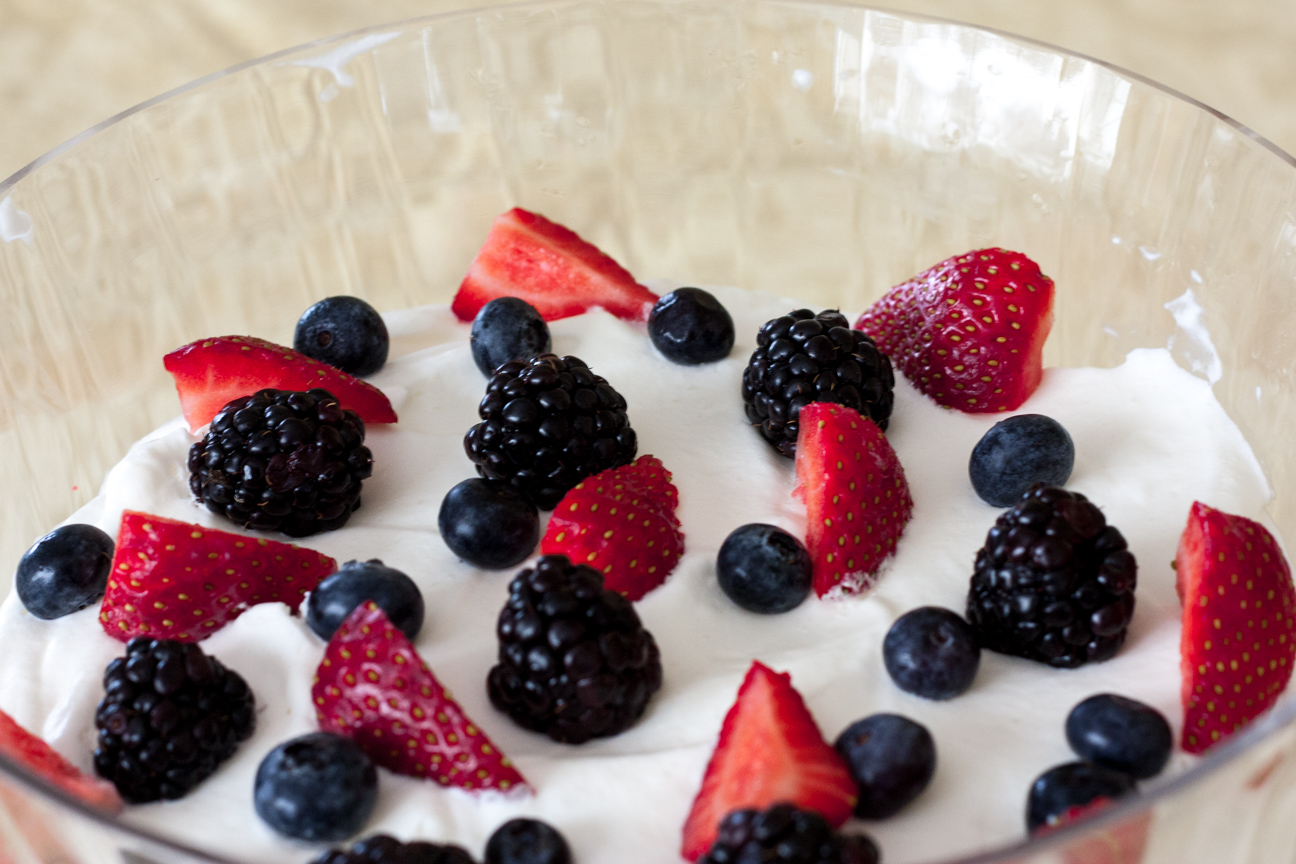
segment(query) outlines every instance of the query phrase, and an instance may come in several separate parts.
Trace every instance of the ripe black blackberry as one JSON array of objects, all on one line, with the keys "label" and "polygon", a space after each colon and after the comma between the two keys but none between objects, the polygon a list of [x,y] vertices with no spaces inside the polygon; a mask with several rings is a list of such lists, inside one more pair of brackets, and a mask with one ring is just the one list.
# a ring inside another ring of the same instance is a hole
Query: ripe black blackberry
[{"label": "ripe black blackberry", "polygon": [[1134,609],[1138,567],[1120,531],[1107,524],[1101,511],[1080,494],[1037,484],[997,519],[976,559],[968,597],[967,616],[984,648],[1065,668],[1110,659],[1122,645]]},{"label": "ripe black blackberry", "polygon": [[752,354],[742,379],[742,396],[748,418],[766,440],[788,458],[794,456],[799,427],[797,421],[801,408],[813,402],[831,402],[849,407],[872,420],[885,432],[893,406],[894,376],[890,359],[878,350],[872,338],[859,330],[851,329],[845,316],[833,309],[816,314],[802,308],[764,323],[757,335],[757,348]]},{"label": "ripe black blackberry", "polygon": [[356,842],[347,850],[331,849],[316,857],[310,864],[476,864],[470,854],[459,846],[438,844],[421,841],[401,842],[387,835],[377,834]]},{"label": "ripe black blackberry", "polygon": [[305,392],[266,389],[230,402],[215,416],[204,439],[191,447],[188,458],[191,492],[211,510],[244,527],[300,537],[341,527],[360,504],[361,483],[372,473],[372,453],[363,444],[366,428],[356,412],[342,409],[337,399],[326,390],[315,389]]},{"label": "ripe black blackberry", "polygon": [[662,679],[660,655],[652,635],[644,629],[630,601],[603,586],[603,577],[591,567],[572,564],[565,555],[541,556],[534,568],[522,570],[510,585],[510,596],[498,619],[499,663],[488,673],[487,690],[493,704],[520,725],[566,743],[582,743],[592,738],[615,735],[629,727],[642,715],[651,696],[660,688]]},{"label": "ripe black blackberry", "polygon": [[578,357],[541,354],[528,361],[519,360],[502,364],[492,376],[478,411],[483,421],[472,427],[464,437],[465,450],[483,478],[507,481],[524,492],[542,509],[552,509],[572,487],[584,478],[607,469],[628,464],[636,456],[637,440],[627,418],[625,399],[602,378],[594,374]]},{"label": "ripe black blackberry", "polygon": [[880,854],[875,844],[867,836],[837,834],[820,814],[781,802],[761,811],[747,809],[731,812],[720,823],[717,840],[698,864],[734,864],[752,862],[764,864],[878,864]]},{"label": "ripe black blackberry", "polygon": [[251,736],[255,725],[254,698],[243,678],[194,645],[171,640],[136,638],[127,643],[125,656],[112,660],[104,673],[105,696],[96,709],[95,724],[99,732],[94,761],[97,774],[113,782],[124,799],[132,803],[181,798],[217,769],[219,764],[233,754],[239,743]]}]

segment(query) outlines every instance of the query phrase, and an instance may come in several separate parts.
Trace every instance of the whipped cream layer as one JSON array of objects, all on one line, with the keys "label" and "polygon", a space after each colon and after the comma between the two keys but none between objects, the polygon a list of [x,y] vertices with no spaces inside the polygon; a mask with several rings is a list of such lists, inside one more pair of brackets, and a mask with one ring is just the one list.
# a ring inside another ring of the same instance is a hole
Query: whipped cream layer
[{"label": "whipped cream layer", "polygon": [[[1072,758],[1062,730],[1069,708],[1092,693],[1117,692],[1157,706],[1180,734],[1179,611],[1170,564],[1192,500],[1257,519],[1271,494],[1249,447],[1202,380],[1177,367],[1166,350],[1135,350],[1118,369],[1048,369],[1041,388],[1019,411],[1052,415],[1069,430],[1078,454],[1069,487],[1087,495],[1124,534],[1140,565],[1137,606],[1126,645],[1113,661],[1064,671],[987,652],[971,691],[949,702],[927,702],[895,688],[882,666],[881,639],[895,618],[918,605],[939,605],[963,612],[975,554],[1000,511],[978,500],[967,478],[967,460],[976,441],[1002,416],[967,415],[938,407],[900,379],[888,436],[904,467],[916,505],[895,556],[870,594],[829,602],[811,597],[793,612],[770,617],[745,612],[726,599],[715,581],[714,558],[727,533],[746,522],[769,522],[804,536],[804,509],[793,497],[795,470],[746,423],[739,384],[760,324],[795,307],[791,301],[734,289],[714,289],[736,322],[737,342],[728,360],[700,367],[674,366],[654,350],[644,328],[597,311],[551,324],[554,352],[579,356],[624,395],[642,453],[660,457],[678,486],[686,554],[668,582],[636,605],[662,650],[664,685],[637,726],[613,738],[571,747],[523,730],[489,704],[484,684],[497,652],[495,622],[516,569],[488,573],[459,562],[437,535],[437,512],[447,490],[476,473],[461,447],[487,383],[469,356],[468,327],[439,305],[389,314],[393,360],[370,380],[390,396],[402,419],[395,425],[369,427],[375,470],[347,527],[299,542],[341,560],[377,558],[408,573],[423,590],[428,614],[416,648],[469,714],[514,761],[536,790],[532,797],[480,796],[380,771],[379,802],[365,832],[458,843],[479,857],[490,833],[506,819],[524,815],[545,819],[565,833],[580,864],[668,864],[679,861],[680,832],[725,715],[753,658],[789,673],[830,742],[852,721],[879,711],[900,712],[928,726],[936,741],[939,762],[929,790],[894,818],[861,826],[877,840],[888,864],[924,861],[979,851],[1023,838],[1027,786],[1044,769]],[[181,801],[128,807],[124,820],[191,845],[250,862],[305,862],[321,848],[280,838],[256,817],[252,801],[253,777],[263,755],[283,740],[317,729],[309,686],[325,645],[280,603],[254,607],[202,645],[247,680],[257,699],[257,731],[219,771]],[[124,647],[101,631],[94,607],[50,623],[33,618],[11,594],[0,611],[0,707],[90,771],[102,671]],[[238,532],[194,502],[187,488],[186,452],[193,440],[178,419],[139,441],[107,477],[100,496],[68,521],[88,521],[113,534],[125,507]],[[1191,758],[1177,751],[1166,773],[1182,770]]]}]

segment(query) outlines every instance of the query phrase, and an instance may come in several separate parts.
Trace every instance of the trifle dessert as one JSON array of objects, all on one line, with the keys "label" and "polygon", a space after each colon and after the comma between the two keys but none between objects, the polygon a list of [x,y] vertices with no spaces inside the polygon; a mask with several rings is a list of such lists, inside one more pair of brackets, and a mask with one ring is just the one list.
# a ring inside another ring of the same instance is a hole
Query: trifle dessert
[{"label": "trifle dessert", "polygon": [[733,289],[640,282],[573,233],[533,213],[500,216],[452,305],[401,310],[378,320],[362,305],[335,300],[303,317],[296,351],[248,336],[211,336],[167,355],[184,415],[138,442],[105,479],[100,496],[29,553],[0,615],[0,706],[68,783],[134,823],[237,860],[679,861],[921,861],[980,851],[1078,818],[1183,767],[1273,704],[1290,676],[1294,595],[1279,545],[1257,521],[1271,493],[1246,443],[1203,382],[1159,350],[1136,350],[1116,369],[1043,369],[1055,287],[1025,255],[992,248],[954,257],[898,286],[867,310],[807,310],[784,298]]}]

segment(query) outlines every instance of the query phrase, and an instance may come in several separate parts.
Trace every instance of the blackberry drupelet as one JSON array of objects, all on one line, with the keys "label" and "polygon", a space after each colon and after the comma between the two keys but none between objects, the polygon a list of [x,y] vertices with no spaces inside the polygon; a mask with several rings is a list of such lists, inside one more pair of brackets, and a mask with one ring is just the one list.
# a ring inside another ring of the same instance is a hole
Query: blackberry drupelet
[{"label": "blackberry drupelet", "polygon": [[246,528],[280,532],[296,538],[341,527],[360,504],[361,484],[372,472],[372,453],[363,444],[365,433],[363,421],[352,411],[342,409],[336,397],[321,388],[304,392],[267,389],[229,402],[214,418],[204,439],[191,447],[188,458],[191,492],[211,510]]},{"label": "blackberry drupelet", "polygon": [[495,370],[478,409],[482,422],[472,427],[464,437],[465,450],[483,478],[506,481],[529,495],[540,508],[550,510],[582,479],[604,470],[628,464],[636,455],[638,440],[626,417],[626,400],[602,378],[594,374],[579,358],[542,354],[530,360],[505,363]]},{"label": "blackberry drupelet", "polygon": [[438,844],[422,841],[401,842],[387,835],[377,834],[358,841],[349,849],[330,849],[312,860],[311,864],[476,864],[468,852],[459,846]]},{"label": "blackberry drupelet", "polygon": [[844,405],[873,420],[885,432],[893,406],[894,376],[890,359],[879,351],[871,337],[850,327],[845,317],[833,309],[816,314],[803,308],[767,322],[757,334],[757,348],[752,354],[742,379],[742,396],[748,419],[769,443],[790,459],[795,453],[800,409],[813,402],[829,402]]},{"label": "blackberry drupelet", "polygon": [[734,864],[752,862],[764,864],[878,864],[879,852],[872,840],[863,835],[845,835],[836,833],[822,816],[813,811],[799,809],[791,804],[781,802],[761,811],[746,809],[732,812],[721,821],[717,841],[698,864]]},{"label": "blackberry drupelet", "polygon": [[967,616],[984,648],[1065,668],[1110,659],[1123,644],[1134,609],[1137,566],[1119,530],[1107,524],[1102,512],[1081,494],[1037,484],[1015,506],[1000,515],[977,554],[968,597]]},{"label": "blackberry drupelet", "polygon": [[615,735],[628,728],[642,715],[651,696],[660,688],[662,679],[660,655],[652,635],[644,629],[631,603],[618,593],[604,588],[602,575],[590,567],[572,564],[565,555],[540,557],[533,568],[522,570],[510,585],[510,596],[498,619],[499,663],[488,673],[487,688],[492,703],[522,727],[544,733],[556,741],[578,744],[593,738]]},{"label": "blackberry drupelet", "polygon": [[105,696],[96,709],[95,724],[99,732],[94,761],[97,774],[113,782],[124,799],[132,803],[181,798],[217,769],[219,764],[233,754],[239,743],[250,737],[255,725],[254,698],[243,678],[194,645],[171,640],[132,639],[126,646],[126,655],[111,661],[104,674]]}]

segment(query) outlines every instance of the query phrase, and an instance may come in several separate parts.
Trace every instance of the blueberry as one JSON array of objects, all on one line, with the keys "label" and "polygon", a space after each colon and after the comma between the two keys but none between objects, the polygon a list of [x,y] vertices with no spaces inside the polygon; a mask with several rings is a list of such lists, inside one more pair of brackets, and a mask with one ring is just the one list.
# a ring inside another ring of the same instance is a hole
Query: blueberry
[{"label": "blueberry", "polygon": [[1033,833],[1044,827],[1052,827],[1065,817],[1072,808],[1080,808],[1102,799],[1113,800],[1135,789],[1134,779],[1125,773],[1090,762],[1078,761],[1055,766],[1033,780],[1028,797],[1026,817],[1028,831]]},{"label": "blueberry", "polygon": [[860,791],[854,813],[861,818],[882,819],[895,814],[915,798],[927,787],[934,773],[936,762],[936,752],[933,738],[928,730],[917,722],[896,714],[878,713],[855,722],[839,735],[834,747],[844,758]]},{"label": "blueberry", "polygon": [[712,294],[697,288],[683,287],[658,298],[649,315],[648,330],[653,345],[670,361],[678,364],[693,365],[713,362],[727,357],[734,344],[735,330],[732,318],[723,305]]},{"label": "blueberry", "polygon": [[491,301],[481,308],[473,322],[470,339],[472,355],[477,367],[489,378],[500,365],[515,360],[527,360],[551,350],[551,340],[548,326],[540,314],[531,305],[516,297],[500,297]]},{"label": "blueberry", "polygon": [[424,601],[416,584],[403,572],[386,566],[378,558],[368,561],[348,561],[336,572],[323,579],[309,595],[305,619],[311,630],[327,642],[341,624],[363,601],[372,600],[385,612],[389,620],[411,640],[416,638],[424,619]]},{"label": "blueberry", "polygon": [[540,533],[539,513],[535,505],[526,494],[506,483],[474,478],[462,482],[451,489],[442,502],[438,518],[438,526],[443,539],[452,552],[472,565],[488,569],[503,569],[519,563],[529,556],[539,541]]},{"label": "blueberry", "polygon": [[980,652],[973,629],[962,617],[947,609],[936,607],[920,607],[905,614],[895,621],[884,638],[883,655],[885,666],[892,679],[902,690],[928,699],[943,700],[958,696],[969,688],[975,676],[979,663]]},{"label": "blueberry", "polygon": [[1033,484],[1039,482],[1051,486],[1063,486],[1070,477],[1075,459],[1074,445],[1067,431],[1056,420],[1040,414],[1024,414],[1011,417],[997,423],[984,435],[973,449],[969,464],[969,474],[974,489],[984,501],[999,508],[1014,505]]},{"label": "blueberry", "polygon": [[1165,717],[1155,709],[1141,702],[1115,694],[1099,694],[1085,699],[1073,708],[1066,720],[1066,736],[1071,747],[1080,757],[1129,774],[1139,780],[1153,777],[1163,769],[1170,756],[1173,744],[1171,729]]},{"label": "blueberry", "polygon": [[297,323],[293,344],[294,350],[353,375],[362,376],[377,372],[386,362],[389,349],[389,338],[386,326],[378,312],[364,300],[350,296],[334,296],[318,302],[305,311]]},{"label": "blueberry", "polygon": [[487,842],[484,854],[485,864],[571,864],[572,860],[570,849],[562,834],[546,823],[535,819],[517,818],[505,823],[494,832]]},{"label": "blueberry", "polygon": [[115,546],[112,538],[100,529],[86,524],[70,524],[57,528],[36,542],[24,555],[18,565],[15,576],[15,588],[22,603],[33,616],[43,619],[55,619],[79,610],[97,601],[104,594]]},{"label": "blueberry", "polygon": [[309,841],[340,841],[358,832],[367,822],[377,797],[377,772],[371,760],[352,739],[318,731],[282,743],[269,752],[259,765],[254,782],[254,805],[258,816],[273,829],[284,836]]},{"label": "blueberry", "polygon": [[767,614],[786,612],[800,605],[809,593],[812,583],[812,561],[804,545],[789,533],[773,525],[753,523],[739,527],[728,535],[718,553],[716,566],[719,585],[727,596],[740,607],[749,611]]}]

